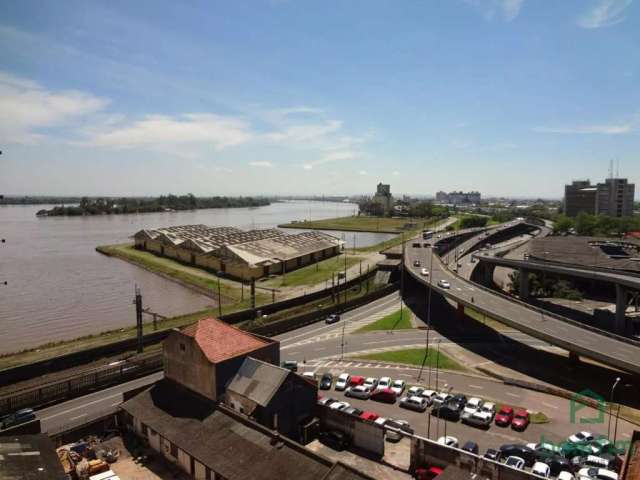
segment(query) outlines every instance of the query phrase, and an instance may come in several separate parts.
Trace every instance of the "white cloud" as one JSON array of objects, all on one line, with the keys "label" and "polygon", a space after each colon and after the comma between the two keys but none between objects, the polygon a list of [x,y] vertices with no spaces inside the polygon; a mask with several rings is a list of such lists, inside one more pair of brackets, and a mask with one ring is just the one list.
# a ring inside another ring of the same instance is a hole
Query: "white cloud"
[{"label": "white cloud", "polygon": [[275,143],[306,143],[318,140],[327,136],[327,135],[335,132],[341,128],[342,122],[338,120],[331,120],[323,123],[294,125],[285,128],[279,131],[268,133],[262,137],[266,140]]},{"label": "white cloud", "polygon": [[357,173],[362,176],[367,176],[368,174],[368,172],[363,170],[361,170]]},{"label": "white cloud", "polygon": [[311,164],[305,164],[304,166],[303,164],[303,169],[306,170],[311,170],[313,169],[313,165]]},{"label": "white cloud", "polygon": [[501,17],[504,21],[509,22],[515,19],[519,15],[525,0],[466,0],[466,2],[476,8],[486,20],[492,20],[497,16]]},{"label": "white cloud", "polygon": [[79,121],[83,116],[97,112],[106,106],[108,101],[102,98],[78,91],[70,90],[53,92],[43,88],[35,82],[0,71],[0,140],[4,143],[33,143],[46,138],[42,129],[60,126]]},{"label": "white cloud", "polygon": [[273,166],[272,162],[268,161],[253,161],[248,163],[249,166],[260,168],[272,168]]},{"label": "white cloud", "polygon": [[89,141],[91,145],[104,147],[125,148],[149,148],[155,149],[170,145],[179,145],[199,143],[212,145],[216,150],[248,142],[252,137],[249,127],[244,121],[229,117],[224,117],[208,113],[189,113],[175,116],[161,115],[149,115],[140,120],[123,125],[106,128],[103,132],[95,134]]},{"label": "white cloud", "polygon": [[279,109],[275,112],[285,116],[289,115],[304,114],[318,114],[323,113],[323,110],[318,108],[305,106],[297,106],[293,107]]},{"label": "white cloud", "polygon": [[233,170],[227,167],[217,166],[216,166],[212,168],[215,172],[222,173],[231,173]]},{"label": "white cloud", "polygon": [[588,134],[611,135],[618,135],[631,133],[636,129],[633,123],[630,122],[625,124],[597,125],[585,125],[562,127],[534,127],[533,130],[540,133],[569,134]]},{"label": "white cloud", "polygon": [[610,26],[620,23],[626,18],[624,14],[625,10],[631,5],[632,0],[598,0],[591,8],[580,16],[577,21],[577,25],[583,28],[592,29]]},{"label": "white cloud", "polygon": [[400,172],[398,171],[393,171],[392,174],[394,176],[399,176],[400,174]]}]

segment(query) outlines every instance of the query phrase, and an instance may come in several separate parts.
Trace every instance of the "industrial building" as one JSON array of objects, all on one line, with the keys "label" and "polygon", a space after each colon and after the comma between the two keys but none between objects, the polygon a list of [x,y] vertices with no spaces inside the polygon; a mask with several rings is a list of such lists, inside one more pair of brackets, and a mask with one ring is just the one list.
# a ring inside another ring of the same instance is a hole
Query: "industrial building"
[{"label": "industrial building", "polygon": [[633,215],[633,208],[635,185],[628,182],[627,178],[607,178],[604,182],[593,186],[589,180],[574,181],[569,185],[565,185],[564,210],[565,215],[573,217],[582,212],[594,215],[605,215],[617,217],[629,216]]},{"label": "industrial building", "polygon": [[232,277],[244,280],[256,279],[273,274],[281,274],[332,256],[339,254],[343,241],[331,235],[320,232],[304,232],[296,234],[286,234],[276,229],[268,229],[244,231],[233,227],[210,227],[203,225],[185,225],[157,229],[141,230],[134,235],[136,248],[144,250],[185,263],[216,272],[222,272]]},{"label": "industrial building", "polygon": [[391,193],[390,184],[379,183],[376,188],[376,193],[372,198],[372,202],[381,205],[382,208],[385,215],[389,213],[393,209],[394,203],[394,199]]},{"label": "industrial building", "polygon": [[455,191],[447,193],[443,191],[436,192],[436,202],[443,204],[448,204],[457,205],[472,204],[476,205],[481,203],[481,196],[480,192],[476,191],[466,192],[459,191]]}]

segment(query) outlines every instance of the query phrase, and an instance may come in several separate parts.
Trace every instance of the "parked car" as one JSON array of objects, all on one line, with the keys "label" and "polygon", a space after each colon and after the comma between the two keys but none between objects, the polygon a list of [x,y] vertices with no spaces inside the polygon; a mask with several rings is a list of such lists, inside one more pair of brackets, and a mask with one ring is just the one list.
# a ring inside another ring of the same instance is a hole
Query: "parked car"
[{"label": "parked car", "polygon": [[438,437],[437,443],[451,447],[453,447],[458,448],[459,444],[457,438],[452,436],[443,436],[439,438]]},{"label": "parked car", "polygon": [[348,384],[350,386],[354,386],[363,385],[365,381],[365,378],[361,376],[355,376],[355,375],[350,377]]},{"label": "parked car", "polygon": [[453,398],[453,395],[447,393],[441,392],[443,393],[437,393],[437,394],[433,396],[433,400],[432,403],[437,406],[447,402]]},{"label": "parked car", "polygon": [[294,360],[286,360],[281,363],[281,367],[285,368],[294,372],[297,372],[298,368],[298,362]]},{"label": "parked car", "polygon": [[28,422],[34,420],[36,417],[34,410],[30,408],[26,408],[17,411],[11,414],[5,416],[0,419],[0,428],[4,429],[8,428]]},{"label": "parked car", "polygon": [[610,470],[615,470],[617,466],[615,461],[612,461],[612,459],[594,455],[589,455],[585,456],[578,456],[574,457],[571,461],[575,470],[576,470],[582,467],[589,467],[600,468]]},{"label": "parked car", "polygon": [[397,395],[396,395],[395,391],[390,388],[382,388],[375,391],[370,395],[370,399],[373,400],[386,403],[395,403]]},{"label": "parked car", "polygon": [[397,395],[401,395],[404,391],[406,386],[406,382],[403,380],[395,380],[392,385],[391,388],[396,394]]},{"label": "parked car", "polygon": [[324,444],[336,450],[340,451],[345,449],[348,444],[348,441],[346,437],[342,432],[338,431],[323,431],[318,434],[319,441]]},{"label": "parked car", "polygon": [[538,461],[536,462],[535,462],[531,469],[532,473],[540,476],[545,478],[549,478],[550,474],[550,466],[545,463]]},{"label": "parked car", "polygon": [[431,413],[434,416],[455,422],[459,420],[460,418],[461,409],[457,408],[457,404],[452,404],[446,403],[433,407]]},{"label": "parked car", "polygon": [[467,411],[471,413],[475,411],[480,409],[483,406],[484,402],[483,400],[477,397],[472,397],[467,401],[464,410],[466,413]]},{"label": "parked car", "polygon": [[378,414],[374,412],[368,411],[364,411],[361,415],[360,413],[360,418],[364,420],[374,422],[379,418],[380,418]]},{"label": "parked car", "polygon": [[307,371],[302,374],[303,377],[313,382],[315,382],[317,381],[315,373],[310,371]]},{"label": "parked car", "polygon": [[542,443],[528,443],[527,446],[532,449],[537,460],[543,460],[546,458],[554,456],[562,456],[562,449],[560,446],[546,442]]},{"label": "parked car", "polygon": [[418,396],[406,396],[401,398],[399,402],[399,406],[408,409],[420,412],[424,412],[428,407],[427,401],[424,397]]},{"label": "parked car", "polygon": [[447,280],[439,280],[438,282],[438,286],[443,289],[450,289],[451,285]]},{"label": "parked car", "polygon": [[534,464],[535,458],[534,451],[525,445],[521,444],[505,444],[500,447],[501,454],[503,458],[511,456],[516,456],[524,459],[526,465],[530,466]]},{"label": "parked car", "polygon": [[338,314],[329,314],[325,319],[325,323],[328,324],[332,324],[337,322],[340,321],[340,315]]},{"label": "parked car", "polygon": [[577,456],[581,456],[585,457],[593,453],[590,445],[586,443],[574,443],[567,441],[560,445],[563,455],[568,458],[573,458]]},{"label": "parked car", "polygon": [[508,456],[505,462],[505,465],[515,468],[519,470],[524,470],[525,465],[525,461],[521,458],[516,456]]},{"label": "parked car", "polygon": [[319,388],[322,390],[328,390],[332,387],[333,381],[333,377],[331,373],[323,373],[321,377],[319,384]]},{"label": "parked car", "polygon": [[513,419],[511,423],[511,428],[519,431],[523,431],[529,426],[530,420],[529,413],[525,410],[520,410],[515,411]]},{"label": "parked car", "polygon": [[321,397],[323,398],[319,398],[317,403],[320,405],[324,405],[326,406],[331,405],[331,404],[336,402],[337,400],[331,397]]},{"label": "parked car", "polygon": [[365,380],[364,385],[372,389],[373,390],[377,388],[378,384],[378,379],[373,377],[367,377]]},{"label": "parked car", "polygon": [[427,399],[430,405],[433,403],[433,400],[437,393],[436,391],[427,389],[422,391],[421,396],[422,396]]},{"label": "parked car", "polygon": [[477,443],[472,441],[467,441],[462,447],[461,449],[470,453],[476,454],[476,456],[479,452],[479,447]]},{"label": "parked car", "polygon": [[578,432],[567,438],[568,442],[575,443],[587,443],[592,441],[595,439],[595,435],[593,433],[586,431],[581,431],[583,432]]},{"label": "parked car", "polygon": [[459,393],[452,396],[451,401],[456,403],[460,405],[461,409],[465,407],[467,402],[467,396],[463,394]]},{"label": "parked car", "polygon": [[352,387],[348,387],[345,391],[345,396],[350,397],[366,400],[370,398],[372,391],[370,388],[363,385],[359,385]]},{"label": "parked car", "polygon": [[427,268],[422,268],[420,272],[422,276],[429,276],[429,272]]},{"label": "parked car", "polygon": [[480,428],[487,429],[491,426],[491,416],[488,412],[476,411],[466,416],[462,415],[461,419],[463,423]]},{"label": "parked car", "polygon": [[390,388],[393,382],[391,378],[389,377],[381,377],[379,380],[376,388],[379,389]]},{"label": "parked car", "polygon": [[553,455],[542,460],[550,467],[550,471],[552,476],[557,476],[563,471],[569,472],[573,470],[573,466],[570,460],[566,458],[559,455]]},{"label": "parked car", "polygon": [[415,480],[430,480],[434,479],[443,473],[443,469],[438,467],[433,466],[428,468],[416,468],[414,475]]},{"label": "parked car", "polygon": [[495,403],[491,402],[485,402],[480,408],[481,412],[485,412],[490,414],[492,421],[496,414],[496,407]]},{"label": "parked car", "polygon": [[588,446],[591,450],[593,454],[598,455],[606,453],[617,454],[624,454],[624,449],[621,449],[615,446],[615,444],[605,437],[602,437],[589,442]]},{"label": "parked car", "polygon": [[409,388],[407,392],[407,396],[422,396],[422,394],[424,390],[424,388],[419,386],[413,386]]},{"label": "parked car", "polygon": [[578,478],[582,479],[583,478],[597,480],[618,480],[618,474],[612,471],[602,468],[598,468],[593,467],[589,468],[583,468],[578,471]]},{"label": "parked car", "polygon": [[386,440],[392,442],[396,442],[400,441],[404,437],[403,432],[409,434],[413,434],[414,430],[410,426],[409,422],[403,420],[391,419],[387,419],[384,423],[385,432],[385,436]]},{"label": "parked car", "polygon": [[347,387],[350,379],[350,375],[347,373],[344,373],[340,374],[335,384],[335,390],[338,391],[344,391]]},{"label": "parked car", "polygon": [[343,410],[345,414],[351,415],[357,417],[359,417],[363,412],[362,410],[352,406],[349,407]]},{"label": "parked car", "polygon": [[560,471],[557,475],[557,480],[575,480],[574,474],[567,470],[562,470],[564,471]]},{"label": "parked car", "polygon": [[343,411],[351,406],[348,402],[342,401],[337,401],[329,405],[329,408],[333,410]]},{"label": "parked car", "polygon": [[484,458],[497,462],[499,462],[501,458],[501,452],[498,450],[492,448],[488,448],[484,455]]}]

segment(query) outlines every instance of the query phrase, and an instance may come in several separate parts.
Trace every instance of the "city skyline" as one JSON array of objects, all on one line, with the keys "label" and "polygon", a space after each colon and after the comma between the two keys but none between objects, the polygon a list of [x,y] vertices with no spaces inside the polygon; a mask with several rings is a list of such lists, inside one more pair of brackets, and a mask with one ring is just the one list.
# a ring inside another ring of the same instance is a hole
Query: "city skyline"
[{"label": "city skyline", "polygon": [[479,190],[485,196],[561,199],[565,183],[578,178],[605,179],[611,158],[620,162],[619,175],[639,182],[640,94],[637,88],[640,60],[633,54],[640,29],[638,5],[630,0],[598,0],[551,5],[522,0],[471,0],[422,4],[344,3],[331,7],[272,1],[242,5],[109,2],[104,4],[69,1],[63,4],[3,3],[0,24],[0,146],[0,191],[7,195],[151,195],[192,192],[197,195],[337,195],[372,194],[377,182],[391,183],[393,193],[433,195],[440,190]]}]

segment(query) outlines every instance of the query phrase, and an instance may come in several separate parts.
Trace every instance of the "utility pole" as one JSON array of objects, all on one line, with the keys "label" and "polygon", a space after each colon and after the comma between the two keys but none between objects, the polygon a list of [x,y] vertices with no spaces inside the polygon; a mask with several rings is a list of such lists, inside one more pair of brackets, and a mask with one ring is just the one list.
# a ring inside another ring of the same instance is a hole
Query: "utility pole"
[{"label": "utility pole", "polygon": [[400,275],[401,275],[400,282],[400,319],[402,319],[403,311],[403,298],[404,276],[404,272],[405,252],[404,233],[401,234],[402,248],[401,260]]},{"label": "utility pole", "polygon": [[251,308],[254,309],[256,308],[256,296],[255,279],[252,278],[251,281]]},{"label": "utility pole", "polygon": [[345,336],[345,322],[343,322],[342,327],[341,346],[341,355],[340,360],[342,361],[344,357]]},{"label": "utility pole", "polygon": [[359,265],[359,279],[360,277],[359,286],[359,293],[361,292],[362,288],[362,260],[360,260]]},{"label": "utility pole", "polygon": [[221,294],[220,278],[218,276],[217,283],[218,303],[218,307],[219,317],[223,316],[222,315],[222,311]]},{"label": "utility pole", "polygon": [[143,335],[142,312],[142,298],[140,290],[136,284],[135,289],[135,297],[134,301],[136,310],[136,323],[137,345],[137,353],[143,353]]}]

